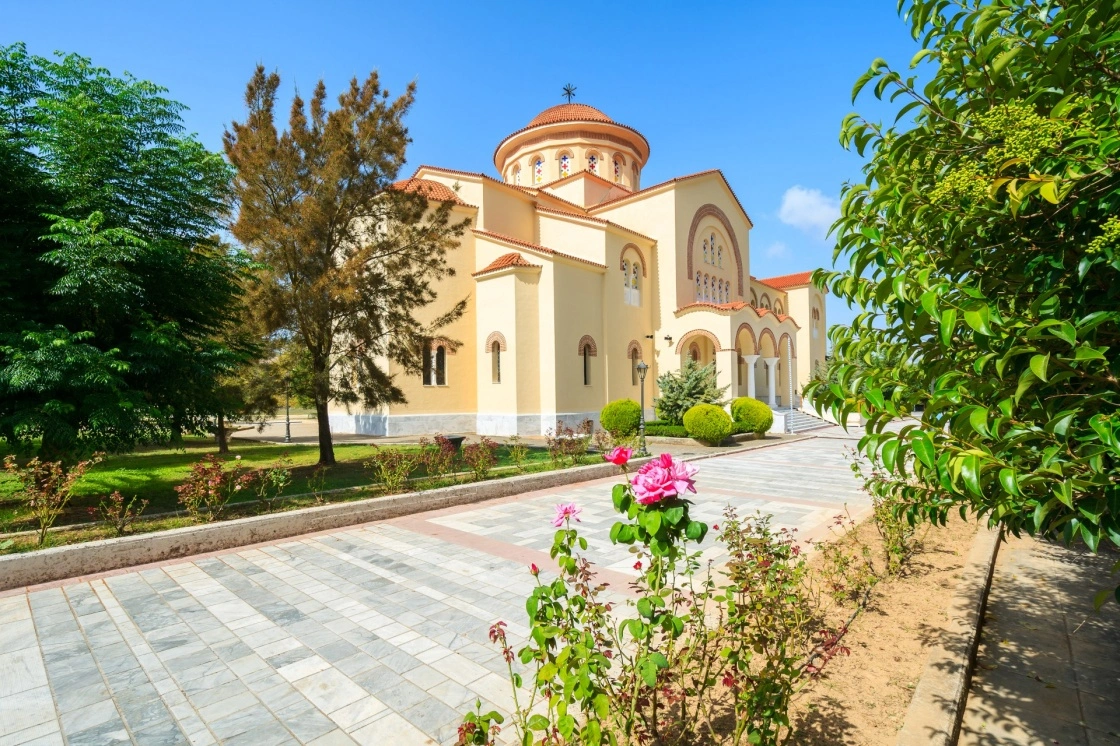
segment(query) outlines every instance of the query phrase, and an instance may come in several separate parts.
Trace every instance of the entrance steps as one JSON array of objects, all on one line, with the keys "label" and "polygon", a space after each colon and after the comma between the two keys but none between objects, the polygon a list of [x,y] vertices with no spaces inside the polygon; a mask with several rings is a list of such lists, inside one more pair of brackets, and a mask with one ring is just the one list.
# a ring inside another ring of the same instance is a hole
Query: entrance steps
[{"label": "entrance steps", "polygon": [[830,427],[830,423],[814,415],[809,414],[799,409],[795,409],[791,412],[788,408],[774,408],[774,411],[783,415],[786,419],[788,425],[787,432],[798,433],[809,431],[825,427]]}]

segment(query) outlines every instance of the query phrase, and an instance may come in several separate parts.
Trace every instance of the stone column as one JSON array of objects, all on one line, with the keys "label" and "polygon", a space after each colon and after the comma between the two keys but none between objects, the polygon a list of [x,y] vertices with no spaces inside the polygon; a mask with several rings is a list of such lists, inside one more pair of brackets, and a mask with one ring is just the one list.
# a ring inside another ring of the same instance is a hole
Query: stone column
[{"label": "stone column", "polygon": [[771,407],[776,407],[776,393],[777,375],[776,368],[779,358],[777,357],[762,358],[767,367],[768,389],[768,402]]},{"label": "stone column", "polygon": [[742,356],[746,364],[747,384],[747,396],[751,398],[757,398],[756,394],[755,377],[755,369],[756,363],[760,356],[756,354]]},{"label": "stone column", "polygon": [[715,352],[717,387],[722,388],[725,386],[731,386],[728,390],[733,398],[734,397],[735,387],[735,372],[737,367],[736,360],[736,350],[723,350]]}]

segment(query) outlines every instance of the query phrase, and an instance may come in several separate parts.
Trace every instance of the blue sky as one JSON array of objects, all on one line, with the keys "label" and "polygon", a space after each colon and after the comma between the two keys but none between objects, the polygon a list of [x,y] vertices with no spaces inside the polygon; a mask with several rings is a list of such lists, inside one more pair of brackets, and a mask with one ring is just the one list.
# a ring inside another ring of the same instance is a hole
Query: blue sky
[{"label": "blue sky", "polygon": [[[576,98],[643,132],[653,146],[643,185],[717,166],[723,170],[753,220],[751,273],[763,277],[831,265],[832,247],[824,237],[842,182],[859,178],[861,159],[838,146],[839,120],[853,109],[849,96],[854,81],[878,56],[903,69],[918,48],[890,0],[704,3],[662,2],[326,2],[65,2],[0,0],[0,44],[24,41],[32,52],[75,51],[116,73],[127,71],[168,88],[171,96],[187,105],[186,124],[210,148],[219,149],[225,125],[242,117],[244,85],[258,61],[281,73],[285,94],[283,112],[295,87],[306,94],[323,77],[333,97],[353,78],[378,68],[384,84],[397,93],[411,80],[418,81],[418,100],[408,120],[413,138],[408,169],[427,163],[497,175],[490,158],[497,142],[546,107],[561,102],[561,87],[570,82],[578,88]],[[879,118],[888,110],[866,94],[854,109]],[[851,312],[830,297],[829,323],[850,319]]]}]

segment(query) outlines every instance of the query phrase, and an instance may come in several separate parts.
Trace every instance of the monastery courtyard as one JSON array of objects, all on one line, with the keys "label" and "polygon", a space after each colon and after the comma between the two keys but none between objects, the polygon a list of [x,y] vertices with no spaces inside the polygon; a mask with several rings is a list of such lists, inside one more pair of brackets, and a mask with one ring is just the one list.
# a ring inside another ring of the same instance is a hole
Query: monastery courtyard
[{"label": "monastery courtyard", "polygon": [[[532,586],[529,563],[550,569],[553,505],[572,500],[583,508],[581,527],[601,577],[621,594],[634,571],[632,556],[609,543],[611,478],[401,518],[82,580],[0,594],[0,745],[141,743],[153,744],[394,744],[453,744],[457,725],[476,699],[508,711],[511,696],[504,662],[487,632],[495,620],[506,620],[516,648],[524,638],[524,601]],[[757,510],[772,514],[776,525],[796,528],[800,539],[823,536],[831,519],[846,507],[857,517],[869,507],[844,457],[853,442],[835,427],[816,436],[700,460],[694,516],[718,524],[728,503],[745,515]]]}]

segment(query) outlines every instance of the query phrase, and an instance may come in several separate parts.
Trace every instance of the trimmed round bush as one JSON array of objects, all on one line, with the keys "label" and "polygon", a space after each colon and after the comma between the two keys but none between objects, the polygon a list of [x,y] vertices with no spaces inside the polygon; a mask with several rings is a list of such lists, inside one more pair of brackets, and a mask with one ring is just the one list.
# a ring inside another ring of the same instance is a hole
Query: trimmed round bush
[{"label": "trimmed round bush", "polygon": [[731,407],[731,413],[735,422],[742,424],[744,432],[752,432],[759,435],[765,434],[773,424],[773,412],[769,406],[759,400],[748,397],[741,397],[733,400]]},{"label": "trimmed round bush", "polygon": [[640,420],[640,405],[632,399],[621,399],[610,402],[600,411],[600,421],[602,428],[608,432],[614,437],[627,437],[637,433]]},{"label": "trimmed round bush", "polygon": [[730,435],[732,430],[732,419],[721,407],[710,404],[697,404],[689,409],[685,414],[683,420],[684,426],[690,437],[706,445],[717,445]]}]

